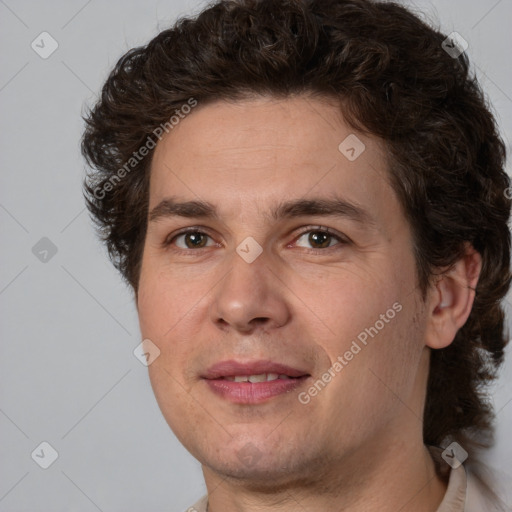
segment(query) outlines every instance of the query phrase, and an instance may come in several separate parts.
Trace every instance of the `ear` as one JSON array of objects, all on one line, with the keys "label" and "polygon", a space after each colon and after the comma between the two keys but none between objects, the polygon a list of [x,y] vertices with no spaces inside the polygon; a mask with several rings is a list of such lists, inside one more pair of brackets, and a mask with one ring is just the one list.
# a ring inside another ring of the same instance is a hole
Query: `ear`
[{"label": "ear", "polygon": [[444,348],[452,343],[458,330],[465,324],[473,306],[476,286],[480,275],[482,264],[481,256],[470,244],[466,243],[465,255],[446,271],[442,275],[431,289],[427,301],[427,323],[425,339],[425,345],[433,349],[439,349]]}]

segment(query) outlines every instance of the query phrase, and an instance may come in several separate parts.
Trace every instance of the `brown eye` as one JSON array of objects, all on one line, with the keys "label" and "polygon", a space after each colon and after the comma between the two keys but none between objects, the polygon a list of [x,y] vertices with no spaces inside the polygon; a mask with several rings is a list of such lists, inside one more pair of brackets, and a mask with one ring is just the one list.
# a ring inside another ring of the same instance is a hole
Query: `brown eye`
[{"label": "brown eye", "polygon": [[315,249],[324,249],[338,244],[333,244],[332,242],[337,240],[340,244],[344,242],[339,236],[333,234],[328,231],[324,230],[320,230],[311,230],[304,233],[298,238],[296,244],[302,247],[307,247],[299,243],[301,239],[306,239],[305,243],[310,245],[310,248]]},{"label": "brown eye", "polygon": [[175,243],[178,248],[183,249],[198,249],[203,248],[208,246],[207,242],[210,237],[206,234],[202,232],[198,231],[191,231],[187,232],[184,232],[175,236],[169,243],[170,244]]},{"label": "brown eye", "polygon": [[314,248],[324,248],[329,246],[329,242],[332,238],[332,236],[326,233],[322,232],[311,232],[308,237],[308,242],[312,244],[312,245],[316,245],[318,246]]}]

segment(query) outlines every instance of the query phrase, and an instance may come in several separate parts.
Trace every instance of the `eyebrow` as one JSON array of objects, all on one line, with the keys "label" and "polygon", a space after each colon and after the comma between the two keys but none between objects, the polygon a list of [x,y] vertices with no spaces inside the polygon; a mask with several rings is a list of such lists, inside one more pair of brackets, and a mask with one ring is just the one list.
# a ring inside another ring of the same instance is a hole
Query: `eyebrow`
[{"label": "eyebrow", "polygon": [[[299,199],[282,202],[272,208],[268,217],[273,220],[287,219],[308,216],[319,216],[347,218],[369,227],[376,227],[376,221],[372,215],[362,207],[339,198],[330,199],[326,198],[314,198],[310,199]],[[179,202],[173,197],[164,199],[149,212],[149,222],[155,222],[162,218],[182,217],[187,218],[220,219],[216,207],[208,202],[195,200],[191,201]]]}]

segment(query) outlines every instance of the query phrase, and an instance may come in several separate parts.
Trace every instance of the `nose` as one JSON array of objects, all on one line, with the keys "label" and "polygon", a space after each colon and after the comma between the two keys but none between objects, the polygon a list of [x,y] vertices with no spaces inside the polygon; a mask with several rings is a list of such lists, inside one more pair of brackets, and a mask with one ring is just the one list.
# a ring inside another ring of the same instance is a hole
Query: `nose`
[{"label": "nose", "polygon": [[245,260],[234,250],[232,257],[228,263],[230,269],[214,290],[210,312],[212,321],[222,330],[234,329],[239,332],[250,333],[256,329],[269,330],[283,326],[290,320],[290,310],[287,298],[287,288],[278,277],[278,270],[271,268],[270,263],[264,252],[259,255],[257,259],[250,263]]}]

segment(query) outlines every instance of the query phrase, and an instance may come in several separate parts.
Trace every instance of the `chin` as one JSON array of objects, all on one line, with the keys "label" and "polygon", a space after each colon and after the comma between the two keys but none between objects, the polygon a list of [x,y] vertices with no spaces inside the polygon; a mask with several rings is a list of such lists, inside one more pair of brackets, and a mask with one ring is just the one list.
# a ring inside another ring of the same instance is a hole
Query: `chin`
[{"label": "chin", "polygon": [[311,457],[297,449],[293,449],[289,444],[285,445],[292,451],[286,453],[277,447],[265,446],[263,439],[260,444],[265,450],[259,449],[249,441],[244,441],[229,449],[224,448],[216,452],[208,451],[196,457],[209,470],[225,478],[237,481],[245,488],[261,492],[273,492],[295,486],[306,486],[317,480],[324,466],[325,457]]},{"label": "chin", "polygon": [[279,467],[273,462],[263,462],[260,460],[255,466],[250,467],[236,459],[228,461],[215,461],[211,464],[205,464],[210,470],[223,477],[239,483],[249,490],[261,492],[275,493],[280,490],[293,487],[302,481],[310,481],[309,477],[296,469],[286,466]]}]

